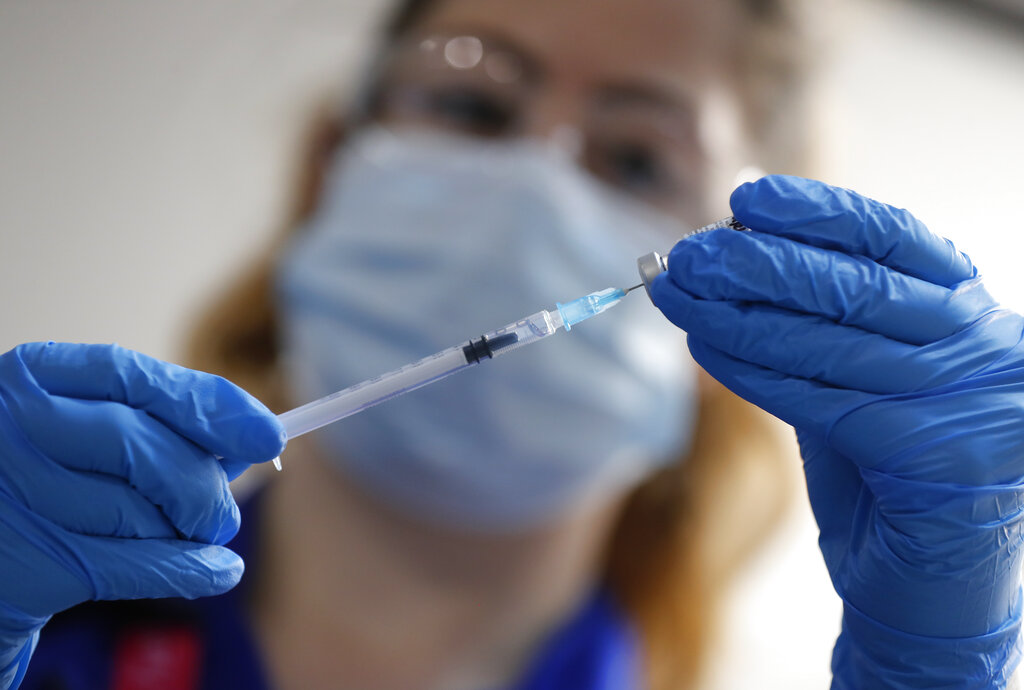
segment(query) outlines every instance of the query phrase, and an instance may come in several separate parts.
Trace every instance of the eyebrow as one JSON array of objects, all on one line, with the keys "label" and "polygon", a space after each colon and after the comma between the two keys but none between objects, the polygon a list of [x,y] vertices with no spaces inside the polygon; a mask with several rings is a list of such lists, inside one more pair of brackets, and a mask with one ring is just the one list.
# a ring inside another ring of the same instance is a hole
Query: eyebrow
[{"label": "eyebrow", "polygon": [[601,104],[617,106],[626,105],[640,105],[662,110],[667,114],[691,117],[696,108],[694,99],[687,95],[678,95],[665,88],[654,83],[638,82],[621,82],[608,84],[599,88],[598,100]]}]

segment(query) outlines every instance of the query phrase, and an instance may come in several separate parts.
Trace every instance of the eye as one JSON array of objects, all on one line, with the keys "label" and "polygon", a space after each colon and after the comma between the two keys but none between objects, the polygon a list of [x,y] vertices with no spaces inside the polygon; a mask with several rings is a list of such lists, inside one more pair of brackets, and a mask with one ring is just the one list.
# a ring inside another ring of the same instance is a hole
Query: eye
[{"label": "eye", "polygon": [[515,117],[514,109],[498,97],[488,93],[484,90],[461,87],[435,90],[425,95],[423,106],[429,113],[430,118],[440,125],[479,136],[494,137],[507,134],[514,125]]},{"label": "eye", "polygon": [[611,184],[631,194],[648,197],[667,193],[671,186],[670,175],[661,155],[653,147],[640,143],[630,142],[607,143],[589,154],[587,164],[594,174]]}]

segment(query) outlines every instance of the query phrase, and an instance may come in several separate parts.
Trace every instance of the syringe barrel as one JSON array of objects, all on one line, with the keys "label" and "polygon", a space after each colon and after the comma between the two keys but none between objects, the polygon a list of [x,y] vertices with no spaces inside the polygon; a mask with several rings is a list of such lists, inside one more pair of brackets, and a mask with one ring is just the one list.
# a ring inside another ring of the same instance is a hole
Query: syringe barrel
[{"label": "syringe barrel", "polygon": [[[657,252],[651,252],[637,259],[638,272],[649,298],[651,298],[650,290],[651,284],[656,276],[668,269],[668,257]],[[718,229],[731,229],[739,231],[748,231],[749,229],[730,215],[723,219],[696,229],[683,235],[680,241],[684,239]]]},{"label": "syringe barrel", "polygon": [[549,311],[541,311],[504,327],[397,369],[360,383],[279,415],[289,440],[431,383],[486,359],[495,357],[533,342],[556,332],[558,326]]},{"label": "syringe barrel", "polygon": [[557,313],[543,310],[486,334],[481,337],[488,342],[490,356],[496,357],[537,341],[553,334],[563,325]]},{"label": "syringe barrel", "polygon": [[[568,327],[560,313],[543,310],[508,325],[395,370],[360,383],[279,415],[289,440],[421,387],[476,364],[485,359],[494,358],[554,334],[561,327]],[[610,289],[580,299],[594,298],[592,313],[599,313],[618,301],[626,293]]]},{"label": "syringe barrel", "polygon": [[468,361],[464,351],[469,343],[447,349],[391,372],[378,376],[284,413],[278,416],[285,428],[289,440],[306,433],[433,382],[474,364],[479,360]]}]

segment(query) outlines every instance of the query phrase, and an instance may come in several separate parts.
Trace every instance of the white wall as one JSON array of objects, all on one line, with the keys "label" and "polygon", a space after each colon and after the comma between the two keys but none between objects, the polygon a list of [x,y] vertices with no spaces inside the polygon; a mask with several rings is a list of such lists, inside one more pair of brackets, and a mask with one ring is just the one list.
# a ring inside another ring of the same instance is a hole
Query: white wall
[{"label": "white wall", "polygon": [[1024,311],[1024,276],[1019,267],[1024,235],[1024,218],[1019,209],[1024,196],[1024,29],[971,19],[939,3],[919,2],[909,5],[874,0],[863,3],[858,29],[838,56],[834,80],[835,111],[840,121],[833,143],[836,162],[834,181],[912,210],[936,232],[949,238],[970,255],[986,277],[990,290],[1013,308]]},{"label": "white wall", "polygon": [[[173,360],[178,354],[180,332],[191,313],[268,239],[279,221],[303,114],[329,89],[340,89],[344,68],[362,55],[377,4],[369,0],[206,0],[199,2],[0,0],[0,329],[0,352],[29,339],[115,342]],[[1018,267],[1024,224],[1018,211],[1024,199],[1024,40],[1021,35],[920,4],[860,0],[847,42],[838,48],[831,82],[834,114],[830,180],[912,210],[971,254],[987,275],[992,290],[1017,309],[1024,309],[1024,272]],[[814,543],[816,532],[803,502],[794,511],[786,528],[745,574],[729,611],[729,623],[711,685],[715,688],[799,689],[827,687],[829,652],[838,627],[838,607]]]},{"label": "white wall", "polygon": [[210,0],[199,2],[136,3],[129,0],[99,0],[89,3],[0,0],[0,295],[0,351],[27,340],[112,341],[172,360],[178,353],[179,333],[197,306],[261,247],[278,224],[305,115],[328,89],[339,89],[345,65],[357,60],[367,43],[370,0]]}]

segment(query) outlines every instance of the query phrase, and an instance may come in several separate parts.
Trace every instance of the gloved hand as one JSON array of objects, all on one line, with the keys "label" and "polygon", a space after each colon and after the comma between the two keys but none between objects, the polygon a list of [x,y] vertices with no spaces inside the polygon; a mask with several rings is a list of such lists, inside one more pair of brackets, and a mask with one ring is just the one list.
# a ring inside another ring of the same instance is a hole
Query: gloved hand
[{"label": "gloved hand", "polygon": [[692,355],[708,372],[738,394],[793,425],[797,430],[811,503],[820,531],[820,545],[834,585],[844,602],[843,628],[833,658],[835,688],[1001,688],[1019,661],[1021,539],[1024,506],[1024,319],[991,299],[969,259],[906,212],[821,183],[775,175],[737,189],[730,200],[736,218],[754,231],[719,230],[680,241],[669,255],[668,270],[652,284],[652,299],[669,319],[686,331]]},{"label": "gloved hand", "polygon": [[285,432],[272,413],[245,392],[221,378],[172,365],[114,346],[33,343],[17,347],[0,357],[0,689],[17,685],[40,629],[51,615],[86,600],[173,597],[193,598],[222,593],[238,583],[244,566],[240,558],[223,546],[239,529],[239,514],[227,482],[251,463],[272,459],[282,451]]}]

